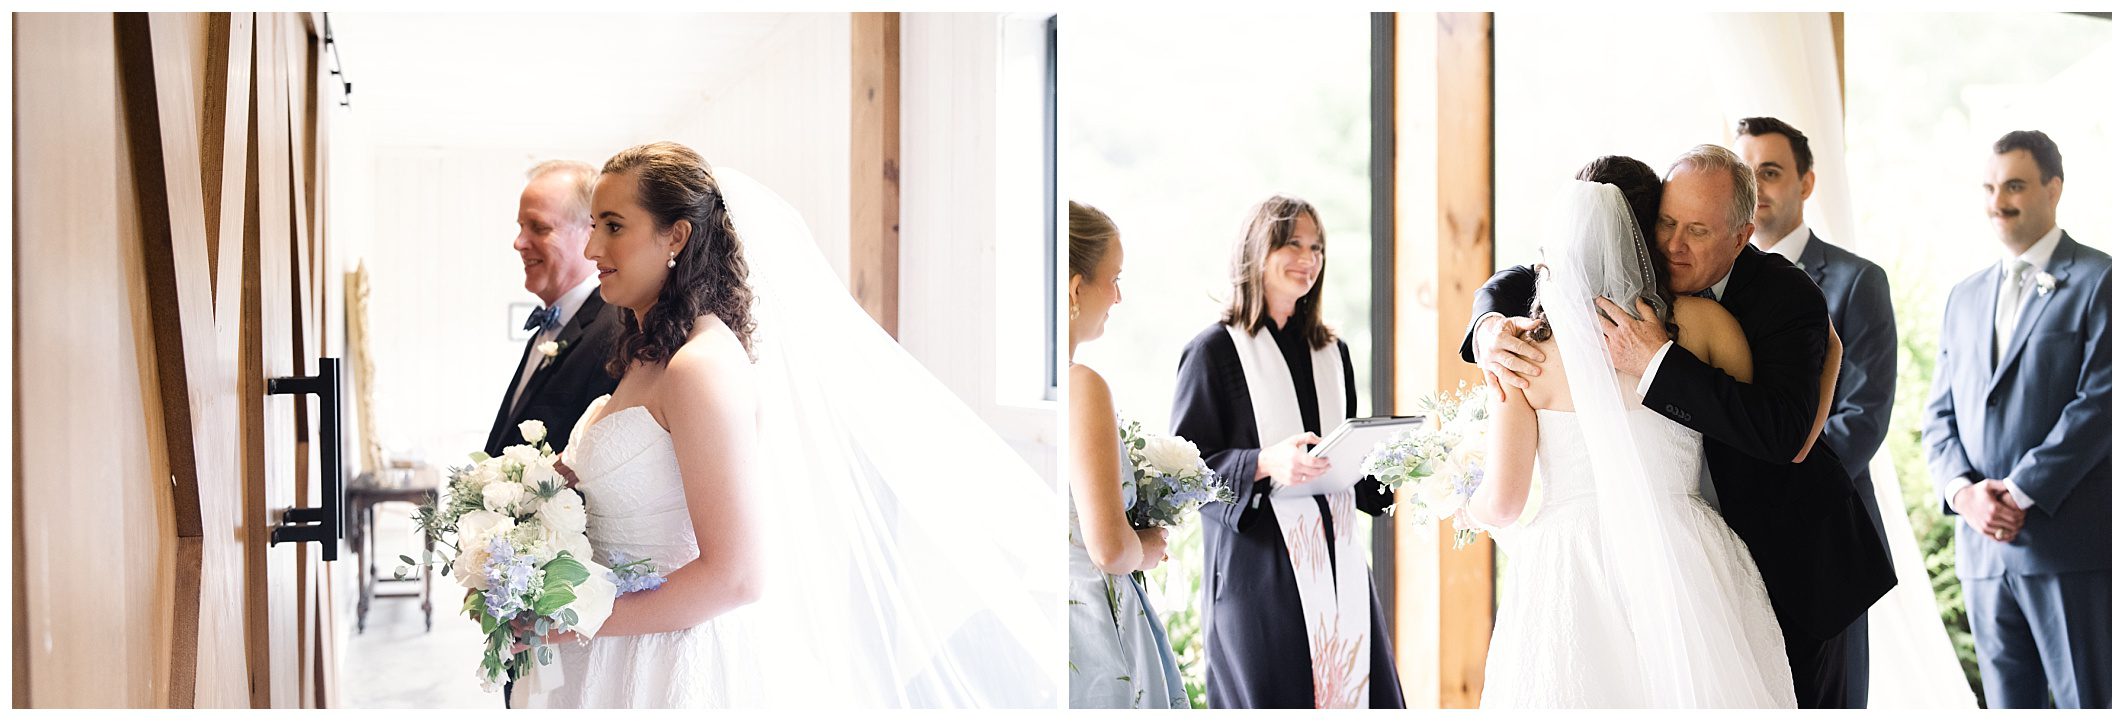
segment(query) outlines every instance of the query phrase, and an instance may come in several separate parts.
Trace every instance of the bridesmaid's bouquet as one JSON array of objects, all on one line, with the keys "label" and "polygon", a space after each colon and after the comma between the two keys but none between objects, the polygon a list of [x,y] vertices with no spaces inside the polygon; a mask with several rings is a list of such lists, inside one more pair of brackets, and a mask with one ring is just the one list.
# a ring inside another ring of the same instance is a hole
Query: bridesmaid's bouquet
[{"label": "bridesmaid's bouquet", "polygon": [[[477,675],[487,692],[497,690],[502,680],[519,678],[532,662],[551,664],[553,649],[542,640],[549,631],[573,631],[585,640],[594,636],[611,613],[614,600],[621,592],[652,589],[663,582],[647,559],[608,558],[610,567],[592,561],[583,501],[556,469],[557,456],[545,441],[544,423],[534,420],[519,425],[527,444],[509,447],[497,458],[474,452],[471,465],[451,469],[447,495],[422,506],[416,517],[422,531],[435,541],[441,559],[427,559],[468,589],[461,611],[480,624],[487,650]],[[410,566],[420,566],[411,557],[399,557]]]},{"label": "bridesmaid's bouquet", "polygon": [[1427,421],[1419,428],[1395,434],[1374,448],[1363,461],[1363,472],[1377,478],[1388,490],[1410,489],[1406,502],[1418,513],[1419,523],[1454,518],[1456,549],[1474,540],[1475,524],[1465,514],[1466,504],[1483,481],[1489,412],[1485,396],[1463,382],[1456,391],[1435,393],[1418,400],[1417,407]]},{"label": "bridesmaid's bouquet", "polygon": [[1132,474],[1123,480],[1125,498],[1133,492],[1134,502],[1128,513],[1131,526],[1138,529],[1178,526],[1205,503],[1215,500],[1231,500],[1230,490],[1215,484],[1215,474],[1204,462],[1197,447],[1191,442],[1175,436],[1146,433],[1139,422],[1130,421],[1121,428],[1122,442]]}]

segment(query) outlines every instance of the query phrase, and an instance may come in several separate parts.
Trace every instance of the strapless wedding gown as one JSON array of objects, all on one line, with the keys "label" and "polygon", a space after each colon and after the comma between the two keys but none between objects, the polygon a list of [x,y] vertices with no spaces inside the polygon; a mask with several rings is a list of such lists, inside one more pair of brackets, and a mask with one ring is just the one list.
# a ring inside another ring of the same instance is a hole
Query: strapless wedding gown
[{"label": "strapless wedding gown", "polygon": [[1685,679],[1663,681],[1687,686],[1653,691],[1637,657],[1634,634],[1692,634],[1679,621],[1634,629],[1602,558],[1594,483],[1586,472],[1591,457],[1575,413],[1537,410],[1537,463],[1542,497],[1532,519],[1492,533],[1506,557],[1502,594],[1486,668],[1482,708],[1639,708],[1656,705],[1655,698],[1690,697],[1701,707],[1794,707],[1795,698],[1782,635],[1757,568],[1744,544],[1698,494],[1703,459],[1701,435],[1646,408],[1634,407],[1625,413],[1653,479],[1652,513],[1666,516],[1666,527],[1680,529],[1673,543],[1693,544],[1708,556],[1708,577],[1674,579],[1678,608],[1730,608],[1739,626],[1738,645],[1697,663]]},{"label": "strapless wedding gown", "polygon": [[[556,643],[554,664],[534,667],[514,688],[516,708],[662,708],[756,706],[757,679],[747,672],[748,637],[745,607],[687,630],[634,636],[600,636],[586,643]],[[606,563],[614,551],[629,558],[648,558],[666,575],[699,556],[671,436],[644,407],[634,405],[598,419],[594,424],[577,423],[571,436],[567,461],[576,475],[587,513],[587,534],[597,562]],[[597,417],[611,397],[593,400],[582,419]]]}]

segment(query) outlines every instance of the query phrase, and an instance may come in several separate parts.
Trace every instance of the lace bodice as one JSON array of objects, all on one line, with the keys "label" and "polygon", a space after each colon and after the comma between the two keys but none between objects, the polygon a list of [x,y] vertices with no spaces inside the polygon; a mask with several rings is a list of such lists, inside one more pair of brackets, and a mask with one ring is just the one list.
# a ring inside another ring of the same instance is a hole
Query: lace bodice
[{"label": "lace bodice", "polygon": [[[1701,435],[1647,408],[1633,407],[1626,414],[1655,487],[1677,494],[1698,496],[1703,457]],[[1591,476],[1578,470],[1591,466],[1590,453],[1578,424],[1579,418],[1575,413],[1537,409],[1538,437],[1537,460],[1543,485],[1543,505],[1548,507],[1579,501],[1590,502],[1593,491]]]},{"label": "lace bodice", "polygon": [[[632,406],[601,417],[591,424],[578,423],[563,461],[575,472],[587,514],[587,535],[600,563],[608,561],[608,554],[616,551],[632,558],[650,558],[666,574],[698,556],[699,552],[670,435],[644,406]],[[583,418],[597,417],[611,398],[605,395],[592,402]]]}]

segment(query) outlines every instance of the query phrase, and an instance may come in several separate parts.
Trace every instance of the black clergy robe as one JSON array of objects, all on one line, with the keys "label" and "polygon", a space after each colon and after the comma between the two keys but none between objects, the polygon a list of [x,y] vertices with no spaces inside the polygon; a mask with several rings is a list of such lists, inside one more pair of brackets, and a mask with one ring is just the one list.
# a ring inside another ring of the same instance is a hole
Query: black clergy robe
[{"label": "black clergy robe", "polygon": [[[1205,545],[1204,596],[1208,703],[1211,708],[1314,708],[1310,647],[1296,579],[1275,513],[1268,505],[1271,479],[1254,480],[1262,439],[1258,437],[1251,398],[1234,343],[1222,324],[1216,324],[1197,335],[1182,352],[1172,413],[1173,433],[1196,444],[1207,463],[1232,490],[1236,502],[1211,502],[1201,509]],[[1404,708],[1385,615],[1368,578],[1364,592],[1372,596],[1370,708]],[[1284,333],[1271,322],[1267,326],[1289,366],[1305,430],[1318,434],[1331,430],[1320,417],[1310,350],[1299,333]],[[1357,509],[1376,517],[1393,503],[1377,481],[1367,478],[1353,487]],[[1343,366],[1346,410],[1356,407],[1354,372],[1347,346],[1336,340]],[[1328,517],[1325,498],[1320,496],[1324,520]],[[1344,419],[1324,419],[1337,425]]]}]

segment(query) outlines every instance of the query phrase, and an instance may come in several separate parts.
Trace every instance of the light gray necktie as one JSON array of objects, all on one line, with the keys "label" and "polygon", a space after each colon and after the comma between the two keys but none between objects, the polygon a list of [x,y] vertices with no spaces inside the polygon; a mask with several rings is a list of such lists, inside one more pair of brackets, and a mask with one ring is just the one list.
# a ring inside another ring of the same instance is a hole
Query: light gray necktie
[{"label": "light gray necktie", "polygon": [[2000,362],[2012,339],[2017,321],[2027,275],[2032,265],[2023,260],[2016,259],[2007,264],[2005,281],[1999,293],[1995,310],[1993,361],[1995,367]]}]

